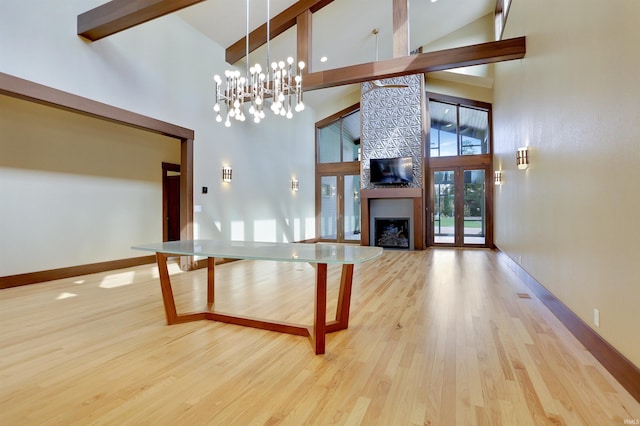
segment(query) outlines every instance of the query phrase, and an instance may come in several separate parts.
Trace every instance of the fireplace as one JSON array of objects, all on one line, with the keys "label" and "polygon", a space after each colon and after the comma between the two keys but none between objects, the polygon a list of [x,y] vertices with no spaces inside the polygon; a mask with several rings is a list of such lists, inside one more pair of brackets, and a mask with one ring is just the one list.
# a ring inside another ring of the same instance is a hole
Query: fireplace
[{"label": "fireplace", "polygon": [[375,218],[374,231],[374,245],[385,248],[395,248],[410,249],[410,218],[406,218]]}]

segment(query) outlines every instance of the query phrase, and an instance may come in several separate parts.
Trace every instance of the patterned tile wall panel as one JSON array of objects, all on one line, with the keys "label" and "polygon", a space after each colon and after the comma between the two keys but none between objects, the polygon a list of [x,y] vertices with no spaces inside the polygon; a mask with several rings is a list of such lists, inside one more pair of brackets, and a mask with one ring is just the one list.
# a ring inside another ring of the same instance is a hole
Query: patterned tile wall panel
[{"label": "patterned tile wall panel", "polygon": [[405,85],[409,87],[380,87],[370,82],[363,83],[361,92],[362,148],[362,188],[371,188],[369,159],[377,158],[412,157],[413,165],[414,181],[408,186],[422,188],[423,184],[422,173],[423,152],[422,105],[422,98],[424,94],[424,85],[423,76],[419,74],[380,80],[381,85]]}]

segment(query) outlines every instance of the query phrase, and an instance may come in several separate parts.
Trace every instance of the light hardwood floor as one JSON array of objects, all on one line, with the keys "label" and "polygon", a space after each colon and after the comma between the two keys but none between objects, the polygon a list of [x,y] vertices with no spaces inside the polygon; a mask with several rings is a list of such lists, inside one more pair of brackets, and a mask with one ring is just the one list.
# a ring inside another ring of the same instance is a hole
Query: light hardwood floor
[{"label": "light hardwood floor", "polygon": [[[248,425],[252,424],[441,425],[615,425],[634,424],[640,419],[640,405],[604,369],[495,255],[489,250],[433,249],[421,252],[386,251],[382,258],[355,268],[350,328],[327,336],[327,355],[315,356],[307,338],[205,321],[166,327],[156,268],[152,265],[15,288],[0,290],[0,425],[84,425],[88,424],[141,425]],[[216,266],[217,308],[294,322],[312,323],[314,268],[307,264],[242,261]],[[180,274],[174,264],[172,278],[180,311],[205,305],[206,270]],[[329,315],[332,319],[340,267],[329,266]]]}]

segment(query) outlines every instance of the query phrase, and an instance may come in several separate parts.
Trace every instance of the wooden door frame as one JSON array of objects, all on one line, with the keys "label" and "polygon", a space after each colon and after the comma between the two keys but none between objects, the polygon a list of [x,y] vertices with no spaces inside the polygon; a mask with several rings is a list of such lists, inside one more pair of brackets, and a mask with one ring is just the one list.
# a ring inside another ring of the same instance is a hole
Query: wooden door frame
[{"label": "wooden door frame", "polygon": [[[337,242],[360,244],[362,240],[362,232],[360,240],[344,240],[344,181],[344,176],[361,176],[360,169],[360,162],[349,162],[347,163],[337,163],[332,167],[319,167],[320,171],[316,171],[316,183],[315,187],[316,197],[316,229],[317,241],[326,242],[333,242],[334,240],[321,238],[321,204],[322,200],[321,187],[321,179],[325,176],[337,176],[336,187],[336,207],[338,215],[336,226],[337,226],[336,239]],[[361,223],[361,232],[362,230],[362,213],[360,217]]]},{"label": "wooden door frame", "polygon": [[[76,113],[83,115],[177,139],[180,143],[181,159],[180,201],[181,229],[181,239],[193,239],[193,189],[194,149],[193,145],[195,134],[193,130],[159,120],[76,95],[0,72],[0,94]],[[192,257],[183,257],[180,262],[182,270],[191,270],[197,267]]]},{"label": "wooden door frame", "polygon": [[[452,247],[463,247],[467,248],[471,247],[494,248],[493,237],[493,191],[492,166],[483,162],[461,161],[456,161],[449,163],[442,161],[439,165],[430,167],[426,176],[428,200],[426,202],[430,214],[426,216],[427,225],[426,230],[428,246]],[[463,174],[465,170],[485,170],[485,244],[464,244],[464,199],[462,195],[458,195],[464,184],[464,176]],[[454,207],[456,212],[462,211],[462,215],[461,219],[455,218],[455,232],[453,244],[445,243],[435,243],[435,236],[433,228],[434,224],[434,196],[433,173],[439,171],[452,171],[456,172],[456,177],[454,181],[455,194]],[[462,229],[461,233],[457,232],[461,221]],[[463,179],[461,184],[459,179]]]}]

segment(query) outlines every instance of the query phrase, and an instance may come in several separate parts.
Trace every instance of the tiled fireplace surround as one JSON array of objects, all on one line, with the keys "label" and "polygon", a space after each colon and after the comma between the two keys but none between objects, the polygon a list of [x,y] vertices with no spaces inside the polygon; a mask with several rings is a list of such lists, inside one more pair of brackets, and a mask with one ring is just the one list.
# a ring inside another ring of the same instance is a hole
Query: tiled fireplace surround
[{"label": "tiled fireplace surround", "polygon": [[[424,81],[420,74],[381,80],[382,84],[407,85],[407,88],[374,88],[371,83],[363,83],[361,103],[362,130],[361,195],[362,245],[375,245],[373,234],[375,218],[410,217],[410,249],[424,250],[424,235],[423,230],[424,218],[423,185],[423,127]],[[393,158],[396,157],[411,157],[413,161],[414,181],[406,187],[375,187],[370,182],[370,174],[369,159],[374,158]]]}]

